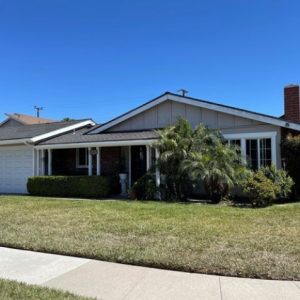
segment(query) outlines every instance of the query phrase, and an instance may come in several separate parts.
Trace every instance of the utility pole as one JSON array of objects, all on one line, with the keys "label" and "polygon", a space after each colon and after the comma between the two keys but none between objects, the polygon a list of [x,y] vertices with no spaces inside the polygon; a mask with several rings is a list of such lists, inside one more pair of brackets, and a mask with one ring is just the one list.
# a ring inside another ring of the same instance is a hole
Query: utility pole
[{"label": "utility pole", "polygon": [[183,97],[187,96],[185,95],[188,94],[188,90],[182,89],[178,90],[177,92],[181,93]]},{"label": "utility pole", "polygon": [[34,106],[34,108],[36,111],[37,118],[41,117],[40,116],[40,111],[44,110],[43,109],[43,107]]}]

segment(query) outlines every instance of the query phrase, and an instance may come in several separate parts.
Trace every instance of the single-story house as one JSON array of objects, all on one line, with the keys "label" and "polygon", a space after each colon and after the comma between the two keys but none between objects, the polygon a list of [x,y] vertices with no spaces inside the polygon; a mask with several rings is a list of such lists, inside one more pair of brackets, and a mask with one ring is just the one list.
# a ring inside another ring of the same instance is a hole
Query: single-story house
[{"label": "single-story house", "polygon": [[[239,145],[242,153],[247,159],[252,168],[273,164],[279,168],[283,167],[280,146],[283,136],[290,132],[300,132],[300,97],[298,85],[290,85],[284,88],[284,116],[277,117],[219,104],[212,102],[167,92],[160,96],[103,124],[96,124],[92,119],[80,120],[65,122],[45,121],[29,124],[15,121],[14,115],[0,124],[0,193],[27,193],[26,184],[28,177],[42,175],[99,175],[115,177],[117,190],[119,186],[119,173],[127,173],[127,182],[129,187],[150,168],[154,163],[159,154],[151,145],[157,138],[156,130],[163,128],[175,122],[178,117],[182,117],[188,120],[194,127],[201,122],[210,128],[219,129],[230,143]],[[156,169],[156,182],[160,184],[160,172]]]}]

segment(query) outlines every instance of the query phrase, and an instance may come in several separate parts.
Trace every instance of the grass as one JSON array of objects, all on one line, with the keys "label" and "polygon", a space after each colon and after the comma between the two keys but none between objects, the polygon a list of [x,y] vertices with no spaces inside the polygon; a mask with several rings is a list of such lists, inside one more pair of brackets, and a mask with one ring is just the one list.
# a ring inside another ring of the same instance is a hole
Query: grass
[{"label": "grass", "polygon": [[67,300],[86,300],[91,298],[80,297],[70,293],[48,288],[35,286],[36,285],[29,285],[21,283],[15,281],[5,280],[0,279],[0,299],[11,300],[23,299],[30,300],[46,299]]},{"label": "grass", "polygon": [[176,270],[233,276],[276,279],[300,279],[300,203],[280,205],[259,209],[246,209],[219,205],[175,204],[152,202],[99,201],[69,200],[24,196],[0,196],[0,245],[10,247],[93,258],[102,260]]}]

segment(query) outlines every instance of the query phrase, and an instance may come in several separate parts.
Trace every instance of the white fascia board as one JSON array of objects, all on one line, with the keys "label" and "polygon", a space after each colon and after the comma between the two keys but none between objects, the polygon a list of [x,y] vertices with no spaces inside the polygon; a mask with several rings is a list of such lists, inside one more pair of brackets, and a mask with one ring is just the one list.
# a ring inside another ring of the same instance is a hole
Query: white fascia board
[{"label": "white fascia board", "polygon": [[300,131],[300,124],[293,123],[283,120],[281,120],[266,116],[237,109],[203,101],[199,100],[195,100],[190,98],[186,98],[170,94],[167,94],[137,109],[111,121],[96,129],[90,132],[99,133],[120,123],[130,118],[151,108],[165,101],[169,100],[198,107],[220,112],[228,114],[261,122],[273,125]]},{"label": "white fascia board", "polygon": [[63,149],[78,148],[99,147],[129,146],[142,145],[149,145],[153,144],[156,140],[157,139],[150,139],[148,140],[139,140],[109,141],[100,142],[80,143],[61,144],[43,145],[37,145],[36,144],[35,149]]},{"label": "white fascia board", "polygon": [[33,143],[58,135],[83,127],[89,125],[95,125],[95,123],[91,120],[88,120],[78,123],[56,130],[31,138],[30,141]]},{"label": "white fascia board", "polygon": [[18,139],[4,140],[0,141],[0,145],[20,145],[27,144],[29,140],[30,139],[26,138],[24,139]]},{"label": "white fascia board", "polygon": [[107,129],[112,127],[128,119],[157,105],[167,100],[168,100],[168,95],[164,95],[159,98],[156,99],[156,100],[144,105],[139,108],[132,111],[122,116],[111,121],[92,131],[90,132],[93,133],[98,133],[102,132]]}]

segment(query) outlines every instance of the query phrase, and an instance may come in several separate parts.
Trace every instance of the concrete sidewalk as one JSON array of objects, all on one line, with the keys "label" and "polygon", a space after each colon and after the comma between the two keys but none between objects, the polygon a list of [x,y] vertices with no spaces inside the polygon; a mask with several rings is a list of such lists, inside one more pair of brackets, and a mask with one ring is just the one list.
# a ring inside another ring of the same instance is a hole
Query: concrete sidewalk
[{"label": "concrete sidewalk", "polygon": [[0,277],[25,282],[31,284],[36,284],[70,291],[77,294],[111,300],[116,299],[180,299],[231,300],[236,299],[241,300],[245,299],[266,300],[270,299],[275,300],[300,300],[300,282],[284,281],[275,281],[237,278],[196,274],[147,268],[72,257],[6,248],[0,247]]}]

